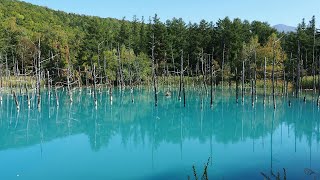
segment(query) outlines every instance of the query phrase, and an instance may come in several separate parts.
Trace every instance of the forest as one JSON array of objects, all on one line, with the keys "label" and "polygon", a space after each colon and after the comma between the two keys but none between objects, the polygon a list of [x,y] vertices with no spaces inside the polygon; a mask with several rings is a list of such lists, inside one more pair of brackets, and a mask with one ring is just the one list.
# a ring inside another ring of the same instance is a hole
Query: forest
[{"label": "forest", "polygon": [[[203,81],[210,81],[210,73],[214,79],[211,83],[226,85],[241,79],[245,83],[256,83],[260,80],[267,79],[272,79],[286,86],[290,84],[298,88],[309,88],[316,89],[317,84],[317,76],[320,72],[320,63],[316,23],[314,15],[308,23],[304,19],[297,26],[296,32],[282,33],[278,32],[266,22],[242,20],[238,18],[232,19],[226,17],[214,23],[203,20],[198,23],[186,22],[180,18],[174,18],[170,20],[162,20],[156,14],[152,17],[137,17],[118,19],[97,17],[61,12],[15,0],[0,0],[0,65],[1,87],[9,85],[2,79],[13,76],[18,77],[46,79],[48,84],[72,85],[72,82],[78,85],[107,84],[111,86],[120,86],[143,84],[148,84],[160,77],[182,76],[193,77],[203,77]],[[308,79],[312,83],[304,83],[302,87],[303,78]]]},{"label": "forest", "polygon": [[[215,17],[215,22],[208,20],[189,22],[181,18],[163,19],[156,14],[145,17],[106,18],[65,12],[31,4],[20,0],[0,0],[0,160],[7,166],[0,175],[0,179],[71,179],[193,179],[208,179],[208,175],[218,179],[270,179],[282,179],[286,179],[288,168],[288,179],[307,179],[320,176],[320,172],[311,170],[320,166],[319,160],[320,124],[320,38],[315,16],[302,18],[295,31],[280,32],[267,22],[225,17]],[[248,17],[266,17],[259,10],[263,4],[258,2],[251,6],[256,10],[248,13]],[[231,10],[242,15],[242,9],[249,9],[248,4],[233,2]],[[276,4],[284,15],[294,5],[268,1],[269,6]],[[220,8],[221,2],[207,1],[205,5],[217,5],[225,15],[227,8]],[[149,9],[150,5],[134,2],[135,7]],[[107,0],[105,12],[115,7]],[[311,6],[304,5],[304,11],[313,12]],[[121,10],[129,11],[128,0]],[[175,3],[172,8],[180,8],[181,3]],[[95,6],[102,6],[102,1],[96,1]],[[164,1],[159,8],[167,8]],[[187,8],[195,4],[185,2]],[[61,6],[61,0],[52,3]],[[299,8],[301,2],[292,2]],[[196,11],[189,14],[199,17]],[[88,8],[81,3],[83,9]]]}]

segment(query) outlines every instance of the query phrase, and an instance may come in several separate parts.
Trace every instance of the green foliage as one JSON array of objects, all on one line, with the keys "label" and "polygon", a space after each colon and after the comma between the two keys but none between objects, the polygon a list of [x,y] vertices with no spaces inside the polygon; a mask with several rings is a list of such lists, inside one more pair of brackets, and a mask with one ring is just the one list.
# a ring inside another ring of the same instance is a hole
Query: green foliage
[{"label": "green foliage", "polygon": [[313,76],[304,76],[306,77],[302,77],[301,81],[301,85],[303,89],[312,89],[313,87],[313,83],[315,80],[315,85],[318,89],[319,85],[318,80],[318,77],[313,78]]},{"label": "green foliage", "polygon": [[122,46],[120,50],[120,61],[119,63],[118,53],[116,49],[108,50],[104,51],[104,59],[105,57],[107,63],[106,65],[106,69],[105,69],[107,76],[110,80],[115,81],[117,77],[117,73],[120,65],[123,69],[124,80],[127,82],[131,81],[130,80],[138,82],[145,81],[147,78],[151,73],[150,65],[151,61],[150,60],[146,54],[142,53],[135,55],[133,50],[131,49],[129,50],[124,47],[126,46]]},{"label": "green foliage", "polygon": [[[255,67],[261,72],[261,64],[266,56],[268,60],[268,71],[270,67],[273,57],[273,41],[277,38],[282,37],[282,34],[278,34],[268,23],[256,21],[250,22],[245,20],[224,18],[215,23],[202,20],[198,23],[186,23],[180,18],[164,21],[156,15],[146,24],[144,18],[138,19],[135,15],[130,22],[124,18],[120,20],[109,18],[103,18],[66,13],[14,0],[0,0],[0,52],[3,57],[7,56],[9,69],[12,73],[17,62],[20,72],[23,64],[27,71],[32,71],[35,56],[37,56],[39,38],[41,43],[41,59],[43,60],[55,55],[54,59],[44,63],[42,69],[50,71],[51,76],[57,76],[58,69],[65,70],[70,61],[71,71],[82,70],[91,70],[94,63],[100,75],[104,73],[111,80],[116,80],[119,67],[117,47],[121,47],[120,57],[122,61],[124,77],[125,81],[144,81],[151,74],[150,64],[152,35],[154,35],[155,41],[154,53],[157,66],[156,65],[158,75],[166,73],[166,66],[172,75],[174,70],[180,69],[180,62],[181,52],[184,51],[184,59],[188,74],[194,75],[197,69],[201,69],[199,62],[202,53],[213,55],[215,72],[221,72],[222,64],[224,59],[224,71],[223,75],[227,80],[235,77],[235,68],[240,73],[243,59],[249,61],[251,65],[246,64],[246,73],[251,68]],[[298,26],[298,32],[288,34],[275,45],[276,71],[279,77],[283,70],[294,72],[294,62],[288,60],[289,54],[293,53],[293,58],[297,56],[297,40],[301,41],[303,62],[303,75],[312,75],[312,44],[315,25],[314,16],[308,25],[304,22]],[[222,79],[220,73],[215,73],[218,79]],[[257,63],[254,63],[255,54]]]},{"label": "green foliage", "polygon": [[[315,26],[316,20],[314,15],[307,25],[304,18],[301,23],[297,27],[297,31],[286,34],[282,41],[282,45],[285,50],[292,61],[287,62],[287,71],[292,71],[296,72],[297,68],[298,58],[300,61],[300,67],[302,72],[301,76],[312,76],[313,74],[318,72],[318,49],[319,44],[320,40],[319,31],[317,34],[316,24]],[[300,44],[300,53],[298,53],[298,44]]]}]

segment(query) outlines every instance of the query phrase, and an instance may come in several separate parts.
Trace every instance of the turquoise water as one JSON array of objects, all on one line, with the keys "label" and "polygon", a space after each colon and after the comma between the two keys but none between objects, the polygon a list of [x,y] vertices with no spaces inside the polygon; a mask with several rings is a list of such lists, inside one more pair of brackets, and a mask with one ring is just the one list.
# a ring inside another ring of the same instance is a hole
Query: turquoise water
[{"label": "turquoise water", "polygon": [[202,173],[204,165],[209,157],[213,158],[208,167],[209,179],[263,179],[260,171],[270,176],[270,169],[276,174],[279,170],[283,175],[282,168],[286,168],[288,179],[304,179],[309,177],[304,172],[304,168],[310,168],[315,171],[320,170],[319,135],[319,108],[309,99],[305,104],[301,99],[290,98],[293,106],[288,107],[288,98],[277,97],[277,111],[273,110],[272,100],[263,105],[262,97],[258,96],[254,107],[252,107],[250,96],[245,97],[245,102],[236,104],[234,92],[217,90],[215,93],[213,109],[209,107],[210,97],[205,97],[202,109],[201,100],[197,90],[187,90],[186,107],[177,100],[177,92],[170,98],[165,98],[163,91],[159,95],[158,108],[154,107],[153,92],[146,89],[134,90],[134,103],[131,102],[130,90],[126,90],[122,93],[117,90],[113,91],[113,103],[110,103],[108,94],[104,89],[98,95],[98,106],[94,106],[93,98],[88,89],[74,91],[73,96],[74,102],[70,104],[66,91],[58,90],[60,106],[57,108],[54,92],[48,98],[48,91],[43,91],[42,96],[41,111],[37,109],[34,98],[30,108],[27,107],[26,96],[18,95],[20,103],[20,111],[16,110],[12,95],[3,95],[3,101],[0,107],[0,180],[23,179],[182,179],[187,179],[188,174],[193,179],[192,165],[196,167],[198,174]]}]

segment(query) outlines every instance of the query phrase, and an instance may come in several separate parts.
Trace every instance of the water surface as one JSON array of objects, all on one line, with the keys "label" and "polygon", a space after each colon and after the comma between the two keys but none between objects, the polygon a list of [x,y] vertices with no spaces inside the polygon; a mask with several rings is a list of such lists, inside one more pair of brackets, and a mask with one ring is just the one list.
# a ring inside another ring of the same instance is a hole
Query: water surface
[{"label": "water surface", "polygon": [[[94,107],[93,98],[88,89],[74,90],[73,96],[74,102],[70,104],[67,93],[61,90],[58,91],[60,106],[56,106],[55,92],[48,96],[48,91],[42,91],[41,109],[37,110],[35,96],[29,109],[27,105],[26,96],[18,95],[20,103],[20,111],[16,110],[12,95],[3,95],[3,101],[0,108],[0,179],[8,180],[13,179],[154,179],[187,179],[188,175],[193,176],[192,165],[196,167],[198,174],[202,173],[204,165],[211,157],[208,170],[210,179],[263,179],[260,172],[270,175],[271,169],[274,173],[283,172],[282,168],[286,168],[288,179],[304,179],[308,177],[304,172],[304,168],[310,168],[314,170],[320,170],[319,137],[319,110],[315,103],[309,100],[305,103],[300,99],[296,99],[292,97],[277,97],[277,110],[273,110],[272,102],[267,100],[264,107],[262,96],[258,96],[253,108],[251,104],[251,97],[246,95],[244,103],[236,103],[234,92],[217,90],[214,99],[214,106],[210,108],[210,97],[205,95],[202,107],[199,91],[191,89],[187,90],[186,107],[177,98],[177,92],[173,93],[171,98],[167,98],[160,92],[159,97],[158,108],[154,107],[153,91],[146,89],[134,90],[134,103],[131,102],[130,91],[114,91],[112,105],[107,90],[102,90],[98,95],[98,106]],[[288,99],[292,100],[292,106],[288,107]]]}]

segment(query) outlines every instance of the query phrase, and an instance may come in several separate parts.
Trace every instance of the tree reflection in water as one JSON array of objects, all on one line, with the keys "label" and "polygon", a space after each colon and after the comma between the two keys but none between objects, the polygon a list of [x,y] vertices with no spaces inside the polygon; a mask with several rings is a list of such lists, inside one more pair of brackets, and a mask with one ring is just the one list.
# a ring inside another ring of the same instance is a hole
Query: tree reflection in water
[{"label": "tree reflection in water", "polygon": [[[308,148],[308,168],[319,167],[319,163],[312,160],[320,159],[318,155],[312,154],[318,148],[319,140],[319,110],[313,102],[304,103],[298,99],[291,99],[292,107],[288,107],[288,97],[277,97],[277,108],[275,112],[271,103],[267,101],[264,107],[263,102],[263,96],[258,96],[254,108],[251,104],[250,96],[246,97],[243,105],[236,103],[234,92],[226,91],[222,92],[218,90],[214,93],[214,105],[210,107],[210,97],[204,93],[204,99],[203,108],[201,108],[201,98],[198,92],[191,89],[187,90],[187,106],[184,108],[182,103],[177,100],[174,91],[171,98],[167,98],[163,95],[159,97],[159,106],[155,109],[152,96],[154,92],[143,88],[138,88],[134,91],[135,103],[131,102],[130,89],[121,92],[117,90],[113,90],[113,101],[111,105],[109,95],[103,88],[98,95],[98,104],[95,108],[92,95],[88,94],[90,89],[74,90],[74,96],[77,100],[71,105],[65,91],[58,90],[60,106],[56,106],[56,100],[53,92],[49,97],[47,92],[42,93],[42,106],[39,112],[36,106],[36,98],[32,94],[32,102],[29,110],[25,96],[18,96],[21,106],[20,112],[16,109],[11,95],[4,95],[0,110],[0,152],[9,149],[19,149],[39,144],[42,153],[44,143],[49,143],[54,140],[76,135],[83,134],[87,136],[93,153],[115,145],[110,143],[114,138],[119,137],[121,148],[125,148],[129,146],[142,147],[150,145],[151,149],[150,154],[153,168],[158,167],[155,157],[160,149],[167,145],[179,145],[180,160],[188,159],[191,153],[190,146],[197,143],[206,145],[212,161],[226,161],[228,155],[216,157],[218,149],[242,147],[245,151],[238,149],[233,149],[226,151],[241,155],[250,153],[253,157],[263,152],[269,153],[271,171],[275,169],[274,164],[278,166],[287,158],[301,159],[304,155],[301,151]],[[194,148],[193,153],[204,153],[203,149]],[[242,146],[247,145],[250,140],[251,152]],[[258,172],[266,170],[266,166],[258,167]],[[268,163],[263,161],[258,163],[263,164]],[[198,162],[204,162],[200,158]],[[229,158],[228,162],[233,163]],[[293,161],[288,160],[287,164]],[[271,142],[266,142],[269,138]],[[222,163],[222,166],[228,166]]]}]

